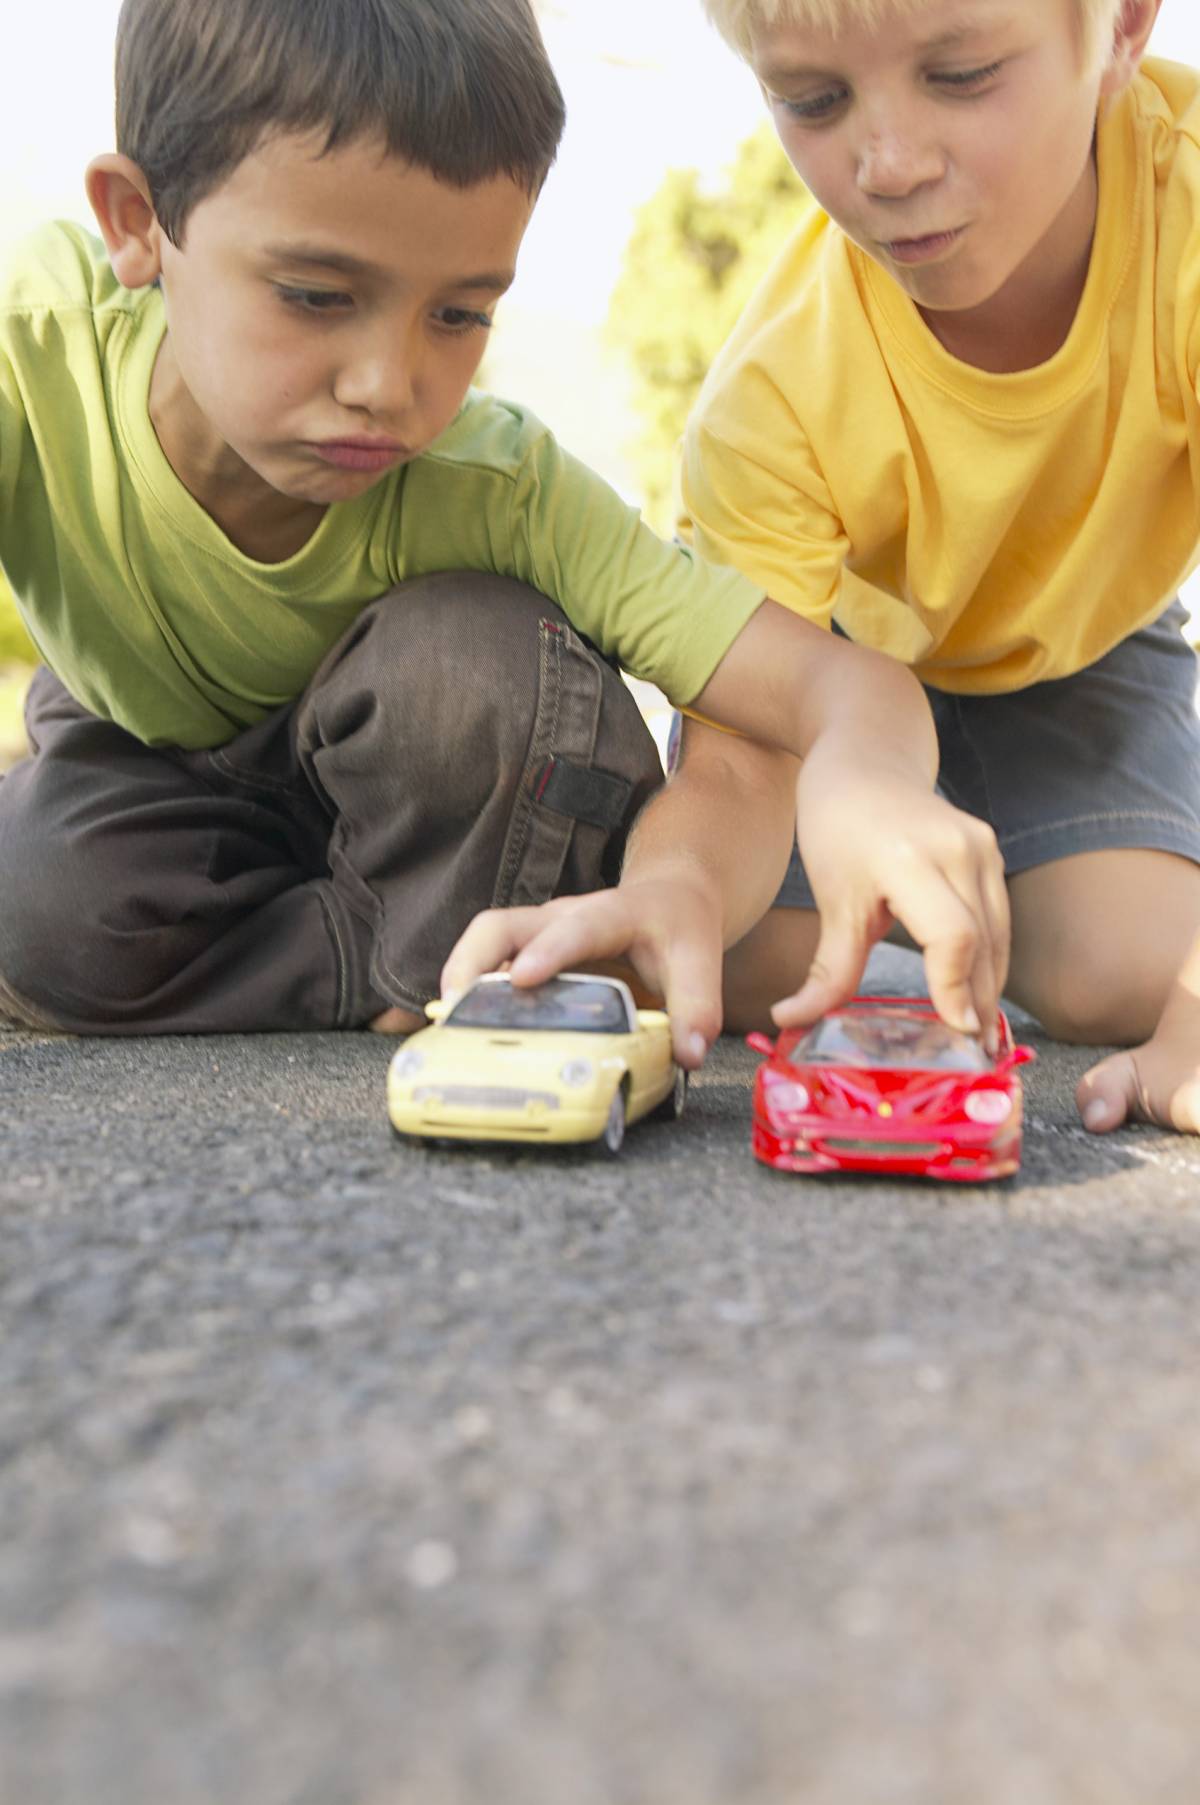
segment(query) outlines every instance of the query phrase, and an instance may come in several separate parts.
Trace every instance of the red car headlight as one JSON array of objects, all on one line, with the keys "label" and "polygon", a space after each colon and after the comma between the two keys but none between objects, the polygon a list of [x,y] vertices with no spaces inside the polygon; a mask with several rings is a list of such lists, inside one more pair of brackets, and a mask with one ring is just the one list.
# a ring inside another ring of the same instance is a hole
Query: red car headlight
[{"label": "red car headlight", "polygon": [[963,1104],[964,1112],[970,1120],[978,1124],[995,1126],[1005,1121],[1012,1112],[1012,1099],[1006,1092],[993,1088],[973,1090],[966,1097]]},{"label": "red car headlight", "polygon": [[808,1110],[811,1103],[810,1093],[803,1084],[797,1082],[782,1081],[770,1085],[766,1091],[768,1105],[772,1111],[789,1114]]}]

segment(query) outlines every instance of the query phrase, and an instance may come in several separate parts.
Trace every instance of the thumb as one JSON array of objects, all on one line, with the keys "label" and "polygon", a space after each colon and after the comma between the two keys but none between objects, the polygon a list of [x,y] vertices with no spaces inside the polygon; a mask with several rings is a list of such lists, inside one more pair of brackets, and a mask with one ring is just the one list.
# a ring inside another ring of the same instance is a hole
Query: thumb
[{"label": "thumb", "polygon": [[804,983],[798,993],[774,1006],[772,1014],[779,1027],[805,1027],[858,992],[873,941],[866,929],[856,929],[844,922],[822,928],[817,948]]},{"label": "thumb", "polygon": [[1077,1086],[1076,1103],[1085,1127],[1092,1133],[1108,1133],[1122,1126],[1128,1118],[1142,1113],[1142,1098],[1137,1067],[1130,1053],[1120,1052],[1106,1058],[1086,1073]]}]

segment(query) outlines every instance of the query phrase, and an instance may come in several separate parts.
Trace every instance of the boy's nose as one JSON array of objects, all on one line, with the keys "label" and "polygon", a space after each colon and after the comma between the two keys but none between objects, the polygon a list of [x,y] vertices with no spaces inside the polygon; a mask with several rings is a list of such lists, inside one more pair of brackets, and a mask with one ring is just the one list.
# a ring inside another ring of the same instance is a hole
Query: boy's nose
[{"label": "boy's nose", "polygon": [[412,408],[417,390],[417,376],[413,360],[393,347],[387,351],[360,357],[342,367],[335,384],[335,397],[344,407],[366,411],[379,419],[400,417]]},{"label": "boy's nose", "polygon": [[917,189],[939,179],[944,170],[943,159],[933,146],[902,130],[891,128],[872,131],[860,148],[858,158],[857,185],[864,193],[885,198],[902,198]]}]

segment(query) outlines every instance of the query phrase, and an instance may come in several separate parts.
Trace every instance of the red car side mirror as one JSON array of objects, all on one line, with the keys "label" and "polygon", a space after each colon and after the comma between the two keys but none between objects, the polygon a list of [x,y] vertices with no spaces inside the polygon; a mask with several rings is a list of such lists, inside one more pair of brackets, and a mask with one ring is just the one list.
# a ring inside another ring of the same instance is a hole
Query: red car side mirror
[{"label": "red car side mirror", "polygon": [[756,1031],[749,1033],[746,1037],[746,1044],[753,1050],[768,1058],[774,1054],[775,1044],[770,1037],[763,1033]]},{"label": "red car side mirror", "polygon": [[1018,1067],[1036,1061],[1037,1055],[1033,1048],[1023,1045],[1017,1045],[997,1063],[996,1070],[998,1074],[1003,1074]]}]

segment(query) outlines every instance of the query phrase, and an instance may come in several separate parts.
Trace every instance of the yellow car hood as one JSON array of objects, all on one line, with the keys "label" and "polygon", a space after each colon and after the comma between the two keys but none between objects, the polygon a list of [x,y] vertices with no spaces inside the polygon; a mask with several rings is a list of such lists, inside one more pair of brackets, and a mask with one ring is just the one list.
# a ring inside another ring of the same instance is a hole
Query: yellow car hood
[{"label": "yellow car hood", "polygon": [[424,1063],[419,1073],[412,1074],[411,1082],[419,1084],[435,1081],[461,1083],[546,1085],[559,1082],[563,1066],[570,1061],[586,1059],[598,1069],[612,1061],[623,1064],[631,1036],[548,1030],[516,1032],[490,1028],[460,1028],[437,1025],[418,1032],[407,1045],[422,1055]]}]

